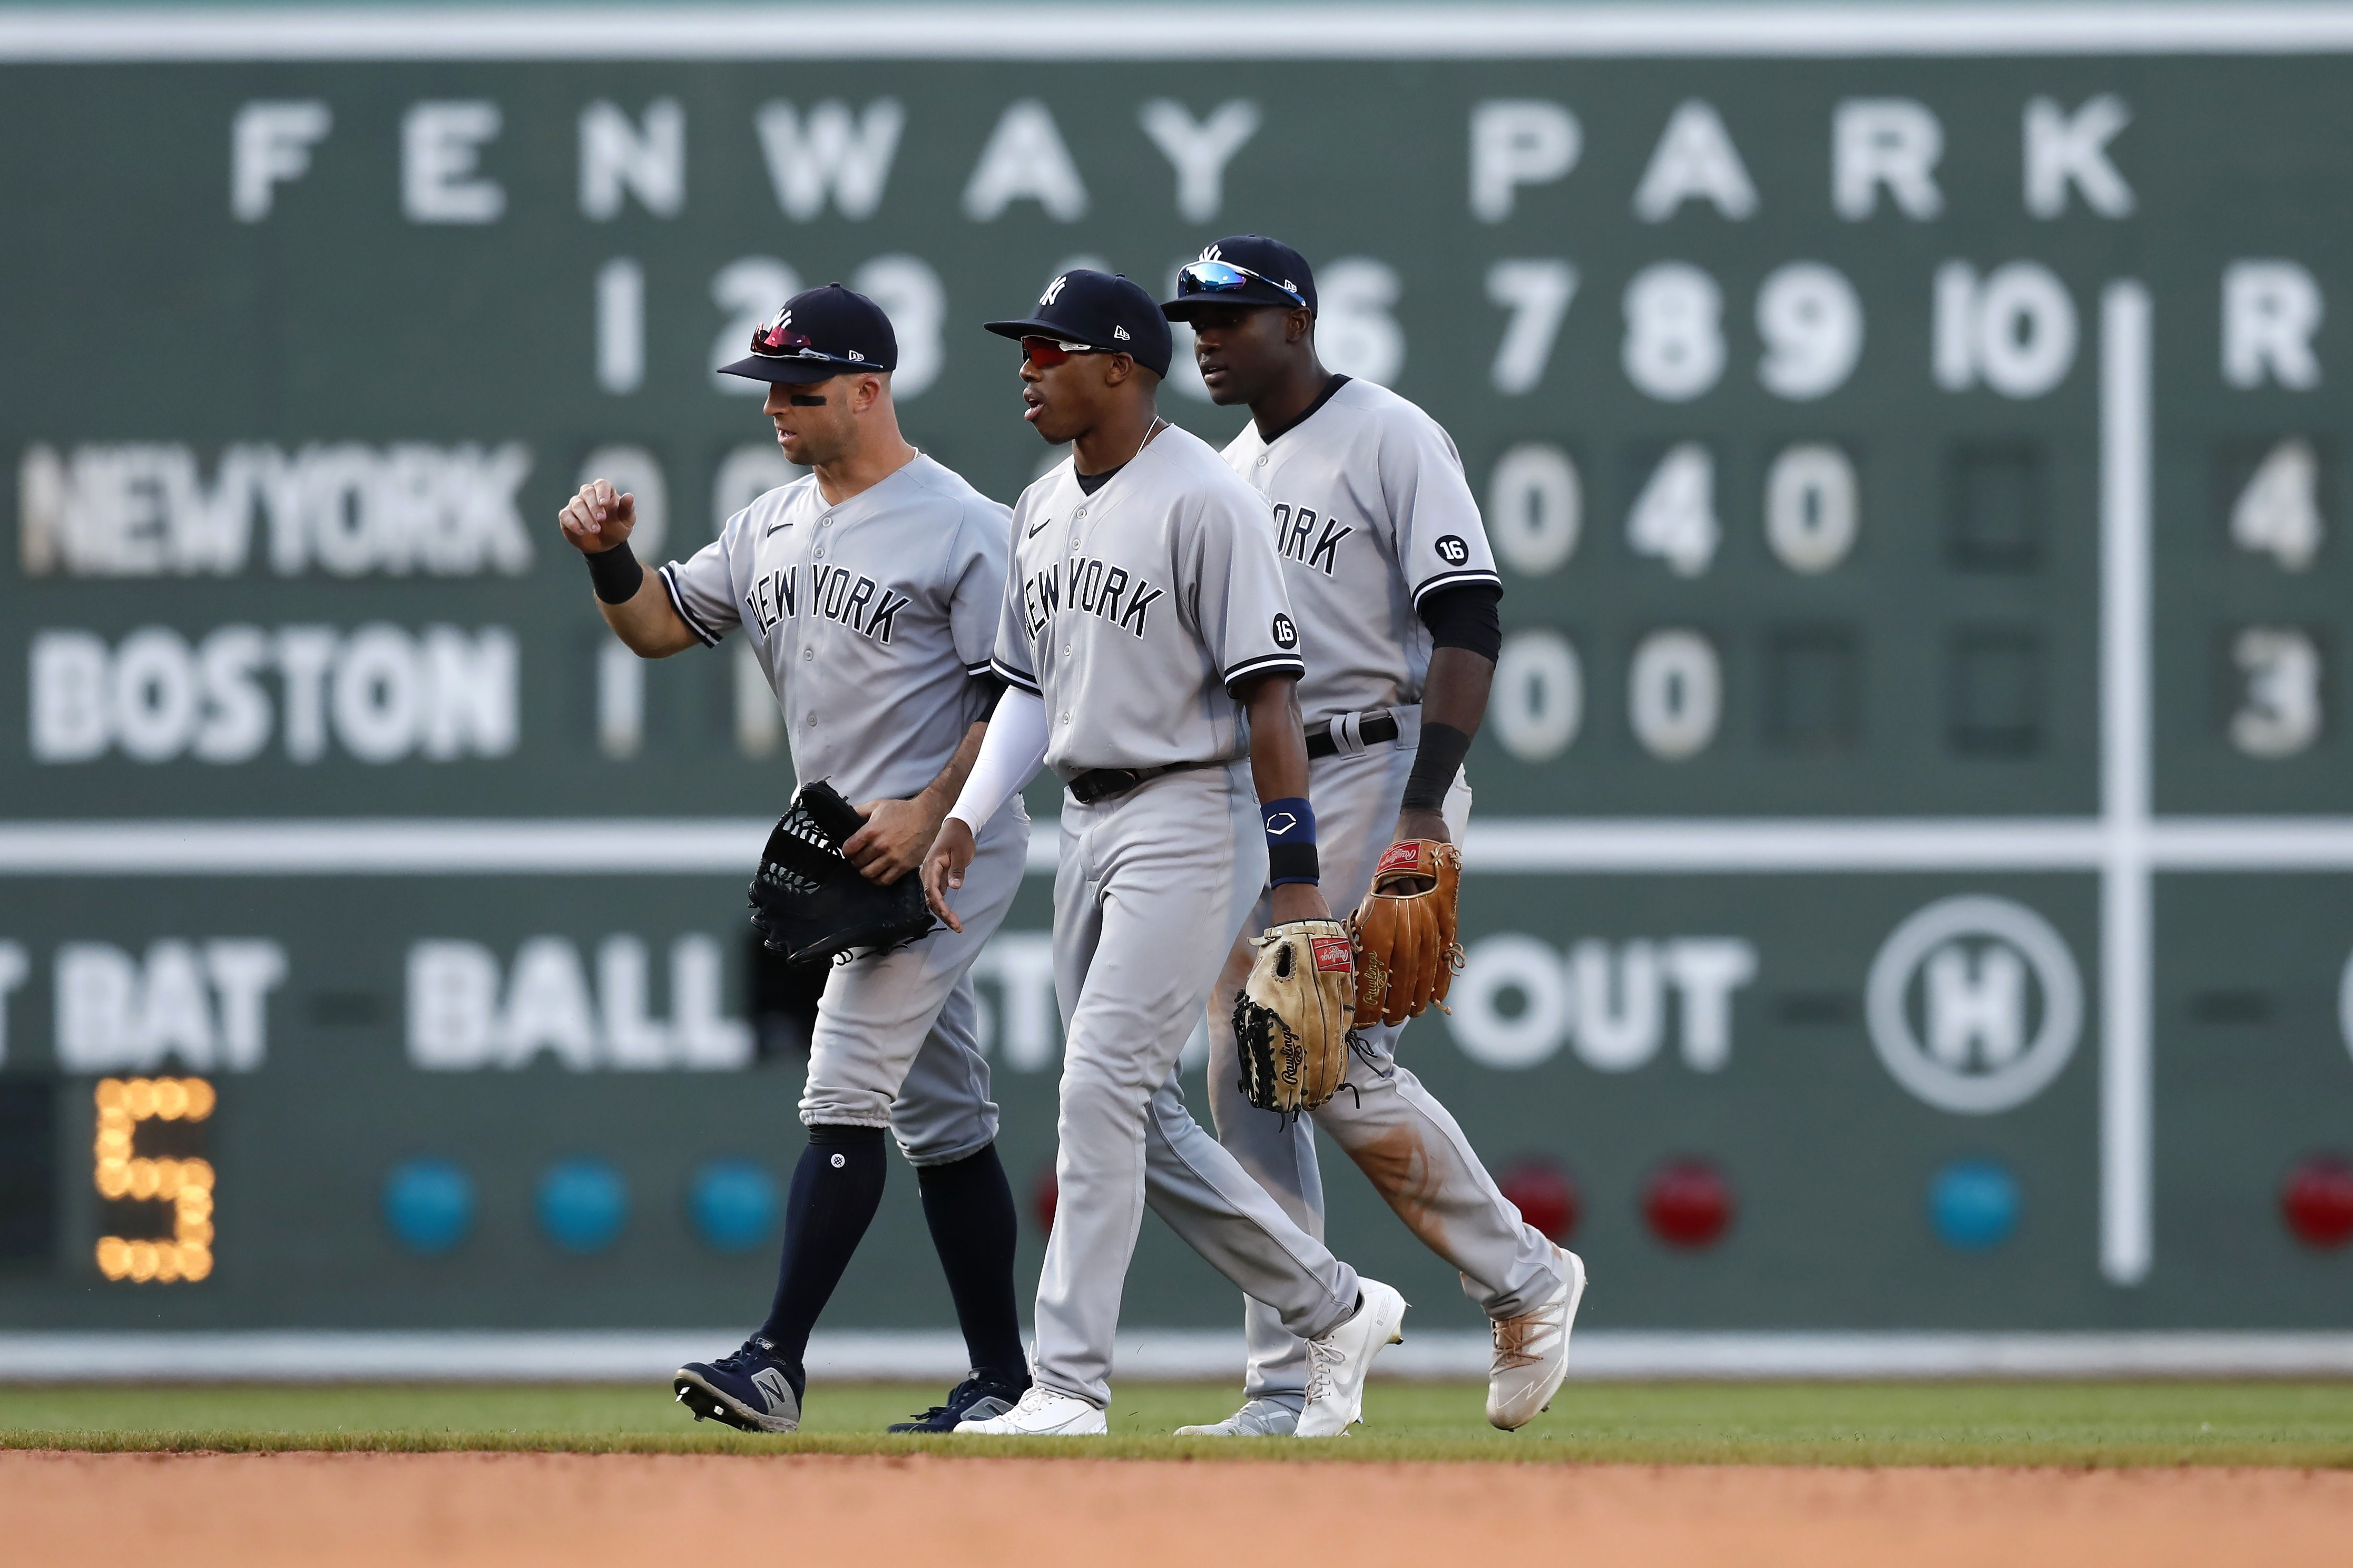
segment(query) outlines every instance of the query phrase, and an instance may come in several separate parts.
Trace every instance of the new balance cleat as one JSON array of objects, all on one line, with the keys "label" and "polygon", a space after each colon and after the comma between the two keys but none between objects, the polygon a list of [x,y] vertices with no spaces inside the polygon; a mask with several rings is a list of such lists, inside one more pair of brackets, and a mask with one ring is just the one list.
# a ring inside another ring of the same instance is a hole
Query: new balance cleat
[{"label": "new balance cleat", "polygon": [[675,1397],[700,1419],[712,1419],[747,1432],[788,1433],[797,1431],[807,1379],[804,1371],[773,1357],[770,1343],[755,1334],[735,1352],[714,1362],[689,1363],[674,1374]]},{"label": "new balance cleat", "polygon": [[944,1405],[936,1405],[907,1421],[892,1424],[886,1429],[893,1434],[953,1433],[964,1420],[987,1421],[1011,1411],[1030,1385],[1026,1374],[1018,1384],[984,1378],[975,1373],[955,1387]]}]

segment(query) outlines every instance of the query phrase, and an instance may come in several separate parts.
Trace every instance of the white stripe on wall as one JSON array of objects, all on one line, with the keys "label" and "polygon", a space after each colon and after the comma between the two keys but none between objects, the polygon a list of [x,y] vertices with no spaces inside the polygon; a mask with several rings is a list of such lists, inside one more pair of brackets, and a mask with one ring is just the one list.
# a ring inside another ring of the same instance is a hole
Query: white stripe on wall
[{"label": "white stripe on wall", "polygon": [[[0,822],[0,876],[648,875],[750,875],[773,823],[768,818],[315,819]],[[1481,875],[2094,871],[2104,866],[2111,843],[2098,818],[1473,819],[1464,850],[1467,868]],[[2164,871],[2341,871],[2353,869],[2353,818],[2187,817],[2149,821],[2145,842],[2151,865]],[[1028,865],[1033,874],[1051,873],[1057,854],[1057,822],[1046,816],[1034,824]]]},{"label": "white stripe on wall", "polygon": [[1248,28],[1218,26],[1213,19],[1231,14],[1213,5],[905,5],[632,7],[580,6],[132,9],[23,9],[0,14],[0,63],[55,62],[483,59],[1229,59],[2005,57],[2175,54],[2247,55],[2353,50],[2353,8],[2343,5],[2080,4],[1524,5],[1273,5],[1250,7]]},{"label": "white stripe on wall", "polygon": [[[1575,1337],[1569,1375],[1579,1381],[1830,1379],[2339,1376],[2353,1374],[2353,1332],[1725,1332],[1583,1331]],[[644,1382],[655,1398],[679,1364],[723,1353],[739,1342],[741,1329],[623,1331],[236,1331],[174,1333],[0,1332],[0,1383],[200,1382]],[[949,1330],[817,1333],[806,1361],[813,1380],[952,1383],[964,1377],[968,1361],[961,1337]],[[1119,1378],[1240,1382],[1245,1344],[1235,1331],[1124,1330],[1114,1349]],[[1492,1347],[1484,1331],[1417,1331],[1377,1363],[1377,1377],[1483,1380]]]}]

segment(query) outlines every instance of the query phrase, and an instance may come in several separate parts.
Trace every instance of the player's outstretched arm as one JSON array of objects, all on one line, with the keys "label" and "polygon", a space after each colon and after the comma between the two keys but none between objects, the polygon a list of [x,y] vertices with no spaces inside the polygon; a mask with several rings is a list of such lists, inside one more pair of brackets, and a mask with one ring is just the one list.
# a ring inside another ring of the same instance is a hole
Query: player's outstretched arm
[{"label": "player's outstretched arm", "polygon": [[[1308,796],[1309,763],[1294,675],[1279,672],[1265,676],[1240,694],[1250,719],[1251,764],[1256,790],[1261,803],[1304,799]],[[1315,881],[1278,881],[1271,890],[1271,914],[1273,922],[1330,918],[1330,909]]]},{"label": "player's outstretched arm", "polygon": [[697,645],[698,639],[674,609],[655,574],[645,571],[628,546],[635,523],[634,495],[620,492],[600,477],[583,486],[560,512],[559,520],[565,540],[590,560],[591,580],[604,617],[622,642],[643,658],[664,658]]}]

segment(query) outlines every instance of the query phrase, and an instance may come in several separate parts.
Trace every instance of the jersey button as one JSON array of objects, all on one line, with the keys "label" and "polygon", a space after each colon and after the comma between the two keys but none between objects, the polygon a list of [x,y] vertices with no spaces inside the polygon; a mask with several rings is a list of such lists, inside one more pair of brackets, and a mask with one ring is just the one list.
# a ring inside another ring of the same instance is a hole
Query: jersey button
[{"label": "jersey button", "polygon": [[813,659],[813,648],[804,648],[804,661],[809,661]]},{"label": "jersey button", "polygon": [[821,526],[830,526],[834,520],[832,516],[829,514],[821,518]]},{"label": "jersey button", "polygon": [[1257,460],[1257,466],[1263,467],[1267,465],[1269,458],[1265,455],[1261,455]]},{"label": "jersey button", "polygon": [[814,553],[816,559],[823,559],[826,553],[824,547],[818,547]]}]

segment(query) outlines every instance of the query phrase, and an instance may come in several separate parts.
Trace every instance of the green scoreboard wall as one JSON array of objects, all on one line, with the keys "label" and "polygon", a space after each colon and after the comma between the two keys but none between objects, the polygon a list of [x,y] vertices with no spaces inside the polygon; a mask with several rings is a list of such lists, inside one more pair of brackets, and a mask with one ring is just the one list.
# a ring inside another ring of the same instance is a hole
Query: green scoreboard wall
[{"label": "green scoreboard wall", "polygon": [[[752,399],[711,373],[794,288],[841,279],[892,310],[911,438],[1007,501],[1052,457],[1020,423],[1011,347],[978,330],[1082,262],[1161,285],[1222,233],[1276,233],[1316,261],[1326,361],[1416,399],[1454,434],[1504,568],[1505,646],[1472,776],[1466,973],[1403,1049],[1537,1214],[1593,1260],[1593,1322],[1633,1327],[2314,1328],[2346,1322],[2353,1123],[2353,807],[2348,807],[2348,207],[2353,28],[2235,34],[2231,14],[1866,10],[1840,24],[1763,6],[1698,26],[1681,14],[1116,10],[1045,34],[1018,12],[180,14],[169,22],[0,16],[0,425],[16,543],[0,568],[0,1321],[16,1326],[626,1326],[744,1321],[765,1300],[776,1187],[797,1155],[799,1060],[757,1001],[741,889],[793,779],[775,706],[733,646],[644,667],[611,645],[552,517],[586,475],[631,487],[665,557],[789,474]],[[1029,1268],[1042,1241],[1060,1046],[1039,874],[979,971]],[[948,1310],[903,1173],[837,1312],[845,1325],[944,1325]],[[1476,1324],[1450,1279],[1327,1148],[1335,1243],[1447,1321]],[[1151,1226],[1128,1300],[1139,1322],[1229,1324],[1229,1289]],[[1162,410],[1219,443],[1240,426],[1178,365]]]}]

